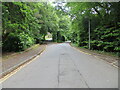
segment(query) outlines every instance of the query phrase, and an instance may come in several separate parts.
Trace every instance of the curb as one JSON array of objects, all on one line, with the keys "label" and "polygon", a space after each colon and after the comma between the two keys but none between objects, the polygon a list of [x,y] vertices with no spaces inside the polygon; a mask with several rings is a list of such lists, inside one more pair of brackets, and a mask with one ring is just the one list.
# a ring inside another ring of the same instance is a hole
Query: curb
[{"label": "curb", "polygon": [[28,63],[34,59],[39,55],[46,49],[47,45],[46,44],[43,50],[39,52],[35,55],[24,61],[16,65],[9,69],[4,72],[0,73],[0,80],[12,72],[13,72],[20,67]]},{"label": "curb", "polygon": [[[21,54],[25,52],[29,52],[27,51],[34,49],[31,47],[23,51],[19,51],[21,52],[10,54],[12,55],[9,55],[14,57],[16,55]],[[33,46],[38,46],[40,44],[37,44]],[[7,59],[9,56],[8,54]]]},{"label": "curb", "polygon": [[90,54],[91,53],[87,53],[78,49],[77,47],[71,45],[71,43],[69,43],[70,46],[75,49],[79,50],[79,52],[84,53],[84,54],[93,56],[93,57],[101,59],[101,60],[105,61],[112,66],[118,69],[120,69],[119,65],[119,61],[118,60],[118,64],[117,66],[114,62],[110,63],[110,62],[100,58],[98,56]]}]

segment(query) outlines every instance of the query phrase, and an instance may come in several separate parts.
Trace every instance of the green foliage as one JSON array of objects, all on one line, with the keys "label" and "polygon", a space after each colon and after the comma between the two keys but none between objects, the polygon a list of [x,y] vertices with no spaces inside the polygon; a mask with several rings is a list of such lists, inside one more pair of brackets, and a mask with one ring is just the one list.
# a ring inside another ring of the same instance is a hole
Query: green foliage
[{"label": "green foliage", "polygon": [[7,39],[4,43],[3,46],[4,44],[3,50],[8,51],[19,51],[27,49],[28,47],[34,44],[34,39],[26,34],[24,33],[17,34],[13,33],[10,33]]},{"label": "green foliage", "polygon": [[[42,43],[45,39],[45,35],[46,37],[47,32],[49,32],[53,34],[53,37],[54,41],[64,41],[65,39],[63,34],[65,29],[68,29],[67,23],[68,23],[66,16],[65,16],[61,18],[61,15],[58,14],[59,10],[55,10],[55,8],[48,3],[37,3],[31,2],[33,3],[27,2],[3,2],[2,7],[2,20],[3,24],[2,29],[3,27],[2,36],[3,40],[2,43],[3,51],[19,51],[24,50],[29,47],[35,43]],[[58,31],[60,31],[60,36],[58,35],[57,34]],[[65,24],[63,23],[66,22]]]},{"label": "green foliage", "polygon": [[18,36],[20,40],[20,44],[22,44],[22,46],[19,46],[23,48],[23,50],[24,50],[34,44],[34,40],[35,41],[33,37],[31,37],[27,34],[24,33],[20,33]]},{"label": "green foliage", "polygon": [[[29,47],[35,43],[42,43],[45,39],[47,32],[51,32],[53,39],[53,41],[58,42],[62,42],[66,40],[70,40],[74,43],[78,45],[83,47],[88,48],[89,35],[88,30],[90,28],[91,35],[90,37],[91,39],[90,44],[91,42],[91,49],[118,53],[119,56],[120,54],[120,41],[120,3],[118,2],[102,2],[104,3],[98,2],[70,2],[65,5],[65,6],[60,3],[56,3],[54,7],[50,4],[45,2],[43,3],[37,3],[31,2],[33,3],[27,2],[3,2],[2,7],[2,36],[3,40],[2,43],[3,51],[17,51],[24,50]],[[91,27],[89,27],[89,21],[91,26]]]},{"label": "green foliage", "polygon": [[78,45],[83,47],[88,48],[89,35],[88,31],[89,27],[89,20],[90,22],[90,26],[91,37],[90,35],[91,41],[90,40],[91,45],[91,49],[95,50],[99,50],[104,51],[118,53],[119,56],[120,48],[119,49],[120,44],[120,23],[119,25],[120,21],[120,3],[114,2],[102,2],[104,3],[96,2],[81,2],[77,3],[75,2],[73,3],[70,2],[65,6],[70,8],[69,13],[70,17],[71,15],[71,20],[72,22],[71,27],[69,31],[69,36],[68,38],[73,42],[78,44]]}]

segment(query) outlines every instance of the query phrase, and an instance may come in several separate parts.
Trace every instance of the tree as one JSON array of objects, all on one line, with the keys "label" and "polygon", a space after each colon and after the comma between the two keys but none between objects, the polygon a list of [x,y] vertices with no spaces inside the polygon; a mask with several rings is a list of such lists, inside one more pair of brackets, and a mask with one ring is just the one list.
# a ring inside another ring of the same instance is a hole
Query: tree
[{"label": "tree", "polygon": [[88,21],[91,20],[91,49],[102,50],[104,51],[115,52],[119,54],[120,50],[119,44],[120,44],[119,42],[118,42],[120,38],[119,37],[120,29],[119,31],[120,25],[119,26],[120,20],[120,15],[119,11],[120,7],[119,8],[120,3],[106,2],[100,3],[102,2],[90,2],[92,3],[85,2],[81,2],[77,3],[75,2],[73,3],[69,3],[65,6],[70,8],[69,13],[68,13],[71,17],[72,22],[71,27],[70,36],[74,37],[75,38],[71,38],[72,42],[76,43],[80,46],[82,46],[86,48],[88,48]]}]

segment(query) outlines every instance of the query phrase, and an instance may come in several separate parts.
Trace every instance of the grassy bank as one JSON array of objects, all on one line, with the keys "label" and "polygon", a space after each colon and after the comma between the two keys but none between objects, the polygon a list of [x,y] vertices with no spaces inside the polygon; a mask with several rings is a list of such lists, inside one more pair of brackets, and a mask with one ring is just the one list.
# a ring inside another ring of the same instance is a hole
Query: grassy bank
[{"label": "grassy bank", "polygon": [[73,43],[71,43],[71,45],[78,48],[83,51],[87,51],[91,53],[95,53],[105,55],[114,57],[118,58],[118,57],[117,53],[112,52],[108,52],[96,50],[90,50],[86,48],[78,46],[77,44]]}]

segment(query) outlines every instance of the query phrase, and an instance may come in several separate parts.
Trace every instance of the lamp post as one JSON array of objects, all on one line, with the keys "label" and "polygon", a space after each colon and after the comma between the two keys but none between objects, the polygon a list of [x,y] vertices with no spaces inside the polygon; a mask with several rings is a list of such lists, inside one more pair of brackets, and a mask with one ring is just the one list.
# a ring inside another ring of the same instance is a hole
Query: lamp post
[{"label": "lamp post", "polygon": [[91,26],[90,23],[91,23],[89,18],[89,31],[88,29],[89,35],[89,50],[90,48],[90,33],[91,35],[90,30]]},{"label": "lamp post", "polygon": [[90,33],[91,29],[91,19],[87,16],[84,17],[87,19],[88,19],[88,35],[89,33],[88,39],[89,37],[88,44],[88,48],[91,49],[90,46],[91,46],[90,43],[91,38],[90,40],[90,38],[91,34],[90,36],[91,32]]}]

